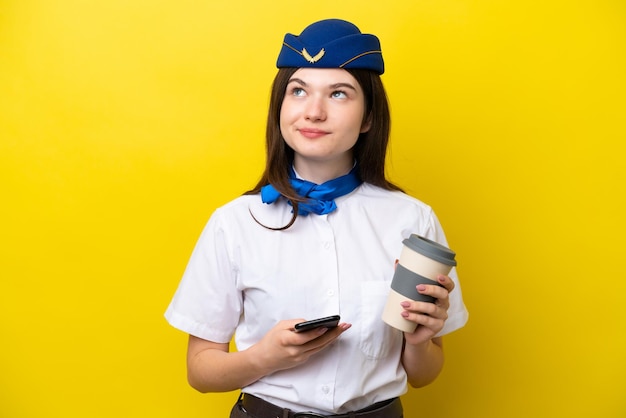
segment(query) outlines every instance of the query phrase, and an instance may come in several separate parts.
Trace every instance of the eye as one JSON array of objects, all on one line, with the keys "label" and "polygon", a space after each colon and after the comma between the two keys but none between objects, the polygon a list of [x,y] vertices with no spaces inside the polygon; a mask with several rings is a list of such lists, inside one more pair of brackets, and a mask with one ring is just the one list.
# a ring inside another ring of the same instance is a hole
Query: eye
[{"label": "eye", "polygon": [[291,89],[291,95],[298,97],[301,97],[305,95],[306,93],[304,89],[300,87],[295,87]]},{"label": "eye", "polygon": [[346,93],[344,91],[338,90],[339,91],[334,91],[331,95],[331,97],[339,99],[342,99],[347,97]]}]

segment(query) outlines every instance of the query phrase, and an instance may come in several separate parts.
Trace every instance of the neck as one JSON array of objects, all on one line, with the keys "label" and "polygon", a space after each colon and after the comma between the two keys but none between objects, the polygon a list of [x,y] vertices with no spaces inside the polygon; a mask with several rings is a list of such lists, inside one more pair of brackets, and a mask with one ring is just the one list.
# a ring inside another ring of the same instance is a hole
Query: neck
[{"label": "neck", "polygon": [[298,175],[303,179],[317,184],[321,184],[349,173],[352,169],[354,165],[354,161],[352,159],[344,161],[304,161],[295,157],[294,162],[294,168]]}]

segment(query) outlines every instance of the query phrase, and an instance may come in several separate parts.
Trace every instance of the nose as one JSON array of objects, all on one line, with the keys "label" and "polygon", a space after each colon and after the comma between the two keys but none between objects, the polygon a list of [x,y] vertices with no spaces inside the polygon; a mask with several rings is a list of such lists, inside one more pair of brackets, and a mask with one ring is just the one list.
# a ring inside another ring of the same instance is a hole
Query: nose
[{"label": "nose", "polygon": [[312,97],[307,101],[307,105],[305,111],[305,119],[312,121],[321,121],[326,119],[326,110],[323,98],[317,97]]}]

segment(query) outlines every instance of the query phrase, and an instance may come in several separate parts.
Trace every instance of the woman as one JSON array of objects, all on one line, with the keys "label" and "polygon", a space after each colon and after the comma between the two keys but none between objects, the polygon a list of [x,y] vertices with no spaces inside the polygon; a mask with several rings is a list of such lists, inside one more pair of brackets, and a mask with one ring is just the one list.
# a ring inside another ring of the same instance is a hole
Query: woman
[{"label": "woman", "polygon": [[[331,19],[313,23],[298,36],[287,34],[277,62],[279,71],[273,83],[267,128],[267,161],[265,171],[257,187],[215,211],[197,243],[179,287],[165,315],[171,324],[190,334],[188,348],[188,380],[200,392],[242,390],[242,395],[231,412],[231,417],[293,417],[298,416],[403,417],[399,396],[406,392],[408,383],[418,388],[434,381],[444,362],[441,336],[465,325],[467,317],[455,271],[438,279],[442,286],[418,286],[418,292],[435,297],[436,303],[404,301],[402,316],[418,325],[414,333],[402,333],[382,322],[381,316],[403,239],[414,233],[447,245],[443,230],[429,206],[407,195],[385,178],[385,160],[390,124],[386,95],[380,79],[384,66],[379,40],[346,21]],[[344,321],[337,326],[296,333],[293,326],[305,320],[339,313]],[[238,351],[229,353],[229,341],[234,335]]]}]

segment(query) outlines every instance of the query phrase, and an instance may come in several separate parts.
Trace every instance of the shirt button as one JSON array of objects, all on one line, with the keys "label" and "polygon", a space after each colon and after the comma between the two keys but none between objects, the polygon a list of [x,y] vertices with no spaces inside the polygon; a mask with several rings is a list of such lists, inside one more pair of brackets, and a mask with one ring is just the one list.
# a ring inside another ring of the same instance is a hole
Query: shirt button
[{"label": "shirt button", "polygon": [[335,294],[334,290],[330,289],[328,290],[327,291],[327,295],[329,296],[333,296]]},{"label": "shirt button", "polygon": [[331,389],[327,386],[322,386],[322,391],[324,394],[328,394],[330,390]]},{"label": "shirt button", "polygon": [[325,249],[329,249],[331,245],[330,242],[326,241],[328,242],[324,242],[323,244],[323,246]]}]

